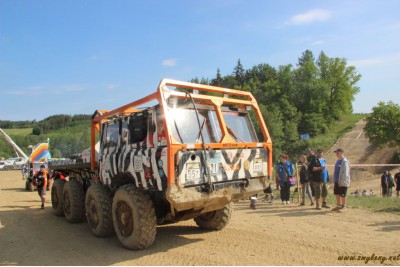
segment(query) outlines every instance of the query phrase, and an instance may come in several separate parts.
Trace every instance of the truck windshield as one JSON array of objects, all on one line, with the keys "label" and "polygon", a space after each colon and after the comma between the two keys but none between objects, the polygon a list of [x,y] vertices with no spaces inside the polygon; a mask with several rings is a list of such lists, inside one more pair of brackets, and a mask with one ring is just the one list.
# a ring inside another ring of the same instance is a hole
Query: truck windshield
[{"label": "truck windshield", "polygon": [[[199,114],[200,128],[198,124],[195,110],[186,108],[174,108],[169,110],[171,118],[170,123],[174,139],[180,143],[201,143],[202,141],[200,131],[202,134],[204,139],[204,143],[218,143],[221,139],[222,133],[215,111],[208,109],[198,109]],[[258,142],[253,126],[247,113],[223,111],[223,117],[227,126],[229,133],[236,142]]]},{"label": "truck windshield", "polygon": [[258,142],[253,126],[249,117],[247,113],[236,112],[230,111],[222,111],[225,123],[228,127],[228,131],[233,138],[238,142]]},{"label": "truck windshield", "polygon": [[181,143],[202,143],[200,131],[204,139],[204,143],[216,143],[220,141],[221,135],[220,136],[221,130],[215,115],[215,111],[208,110],[202,109],[198,109],[199,114],[200,128],[197,121],[195,109],[176,108],[170,109],[171,121],[170,120],[173,137],[175,138],[175,140]]}]

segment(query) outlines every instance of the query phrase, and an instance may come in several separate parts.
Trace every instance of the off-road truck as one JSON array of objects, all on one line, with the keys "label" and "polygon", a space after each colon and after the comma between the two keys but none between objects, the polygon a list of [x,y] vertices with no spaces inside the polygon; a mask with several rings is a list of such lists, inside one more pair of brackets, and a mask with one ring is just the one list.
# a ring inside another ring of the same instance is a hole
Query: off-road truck
[{"label": "off-road truck", "polygon": [[91,148],[69,159],[50,162],[49,169],[65,174],[69,179],[55,179],[51,193],[53,210],[56,215],[63,216],[71,223],[80,222],[86,218],[92,232],[95,236],[108,236],[115,233],[123,246],[134,250],[146,248],[155,241],[157,225],[193,219],[200,228],[218,231],[227,225],[231,217],[234,201],[250,197],[266,188],[266,180],[272,175],[272,142],[256,100],[249,92],[163,79],[154,93],[114,110],[98,110],[93,114],[91,128]]}]

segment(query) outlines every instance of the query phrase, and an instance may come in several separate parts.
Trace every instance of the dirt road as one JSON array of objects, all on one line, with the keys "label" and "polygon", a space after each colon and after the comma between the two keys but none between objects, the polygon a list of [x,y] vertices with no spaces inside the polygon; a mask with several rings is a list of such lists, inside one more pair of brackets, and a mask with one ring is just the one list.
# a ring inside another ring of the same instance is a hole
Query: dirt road
[{"label": "dirt road", "polygon": [[[27,192],[23,190],[24,184],[18,171],[0,172],[0,265],[365,265],[364,261],[337,260],[341,256],[369,256],[374,255],[388,257],[400,255],[400,215],[376,213],[350,208],[347,212],[317,211],[308,206],[300,207],[295,203],[285,207],[279,203],[258,202],[256,211],[249,209],[249,201],[242,201],[236,204],[232,219],[226,228],[218,232],[208,232],[199,229],[192,220],[177,224],[158,227],[156,241],[149,249],[141,251],[131,251],[122,247],[116,237],[106,238],[98,238],[92,235],[86,223],[70,224],[64,218],[54,216],[51,209],[50,199],[47,199],[47,207],[41,211],[37,192]],[[400,257],[395,261],[387,259],[384,265],[400,265]],[[380,261],[371,261],[367,264],[380,265]]]}]

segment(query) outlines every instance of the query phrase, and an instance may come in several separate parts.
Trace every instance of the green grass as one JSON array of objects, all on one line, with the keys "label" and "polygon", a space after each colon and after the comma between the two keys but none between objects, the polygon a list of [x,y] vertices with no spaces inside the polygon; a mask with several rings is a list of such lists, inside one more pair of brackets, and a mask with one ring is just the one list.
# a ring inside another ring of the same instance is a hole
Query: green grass
[{"label": "green grass", "polygon": [[359,196],[357,197],[352,195],[348,196],[348,205],[355,208],[364,208],[377,212],[384,212],[399,213],[400,211],[400,198],[396,198],[393,193],[391,198],[382,197],[378,196],[372,196],[374,197],[366,196],[367,197]]},{"label": "green grass", "polygon": [[[400,215],[400,197],[398,198],[395,197],[395,192],[394,190],[391,198],[382,197],[378,196],[361,196],[347,195],[347,206],[353,208],[362,209],[366,209],[373,212],[381,212],[396,213]],[[327,202],[332,208],[335,207],[336,202],[336,198],[330,190],[327,197]],[[277,190],[273,190],[275,199],[279,204],[280,201],[280,192]],[[297,194],[295,194],[294,203],[297,203]],[[309,204],[309,200],[306,196],[306,204]],[[265,194],[260,194],[259,198],[261,199]],[[293,192],[293,187],[291,190],[291,199]]]},{"label": "green grass", "polygon": [[326,133],[322,134],[310,139],[311,146],[317,148],[319,147],[324,148],[328,148],[332,146],[336,141],[346,133],[350,131],[356,123],[367,116],[366,114],[353,114],[349,115],[342,116],[339,120],[335,122],[333,127]]},{"label": "green grass", "polygon": [[22,129],[3,129],[6,133],[8,135],[21,135],[23,136],[28,135],[32,133],[32,128],[24,128]]},{"label": "green grass", "polygon": [[[384,198],[379,196],[361,196],[347,195],[347,206],[354,208],[365,209],[375,212],[379,212],[400,213],[400,198],[395,198],[395,191],[390,198]],[[336,199],[332,192],[328,192],[327,202],[334,205],[336,203]]]}]

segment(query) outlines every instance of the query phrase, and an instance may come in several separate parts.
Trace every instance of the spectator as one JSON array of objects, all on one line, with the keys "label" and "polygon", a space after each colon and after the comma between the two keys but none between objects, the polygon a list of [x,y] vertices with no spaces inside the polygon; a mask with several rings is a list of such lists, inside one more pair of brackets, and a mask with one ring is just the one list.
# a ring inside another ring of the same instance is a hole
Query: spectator
[{"label": "spectator", "polygon": [[347,194],[347,190],[350,184],[350,163],[344,156],[344,150],[340,148],[334,151],[336,155],[338,159],[337,159],[334,170],[334,183],[335,181],[334,189],[334,193],[336,197],[337,205],[333,210],[336,211],[342,210],[346,208],[346,204],[347,200],[346,196]]},{"label": "spectator", "polygon": [[324,153],[324,150],[320,148],[320,149],[317,150],[317,156],[320,162],[322,168],[321,175],[320,185],[321,189],[322,205],[323,208],[331,208],[329,207],[331,206],[327,205],[326,200],[328,194],[327,183],[329,180],[328,169],[327,171],[326,164],[327,166],[326,160],[322,157]]},{"label": "spectator", "polygon": [[381,177],[381,191],[382,197],[386,197],[388,192],[388,171],[384,171],[383,175]]},{"label": "spectator", "polygon": [[22,179],[25,180],[28,176],[28,169],[26,165],[24,164],[22,167]]},{"label": "spectator", "polygon": [[302,201],[299,205],[303,206],[305,205],[305,201],[306,195],[307,194],[311,202],[311,206],[315,205],[314,204],[313,198],[311,193],[310,182],[307,170],[307,156],[305,155],[301,155],[299,159],[298,163],[301,164],[300,171],[300,182],[302,190]]},{"label": "spectator", "polygon": [[393,186],[394,188],[395,186],[395,185],[393,177],[391,173],[392,172],[388,172],[388,190],[387,197],[392,197]]},{"label": "spectator", "polygon": [[394,178],[396,185],[396,197],[399,197],[400,185],[400,172],[397,172],[394,177]]},{"label": "spectator", "polygon": [[288,160],[288,156],[284,154],[280,154],[280,161],[277,166],[277,173],[276,178],[279,182],[279,185],[281,189],[281,198],[282,204],[290,204],[289,197],[290,199],[290,185],[288,179],[289,177],[293,176],[294,171],[293,164]]},{"label": "spectator", "polygon": [[321,209],[319,204],[319,200],[321,196],[321,173],[325,166],[321,166],[321,164],[313,149],[311,147],[308,151],[309,160],[308,171],[311,182],[311,185],[314,189],[315,193],[315,197],[316,209],[319,210]]},{"label": "spectator", "polygon": [[370,196],[375,196],[375,194],[371,188],[370,191]]},{"label": "spectator", "polygon": [[36,179],[37,187],[39,196],[40,196],[42,204],[40,209],[44,209],[45,200],[47,188],[47,180],[49,179],[49,175],[47,171],[45,170],[45,166],[43,165],[40,166],[40,171],[37,171],[34,176],[34,179]]},{"label": "spectator", "polygon": [[367,196],[367,190],[364,189],[362,192],[362,196]]},{"label": "spectator", "polygon": [[264,188],[265,197],[263,201],[268,201],[268,200],[270,196],[270,202],[273,203],[274,199],[273,191],[272,190],[271,183],[269,183],[269,185],[265,190]]}]

